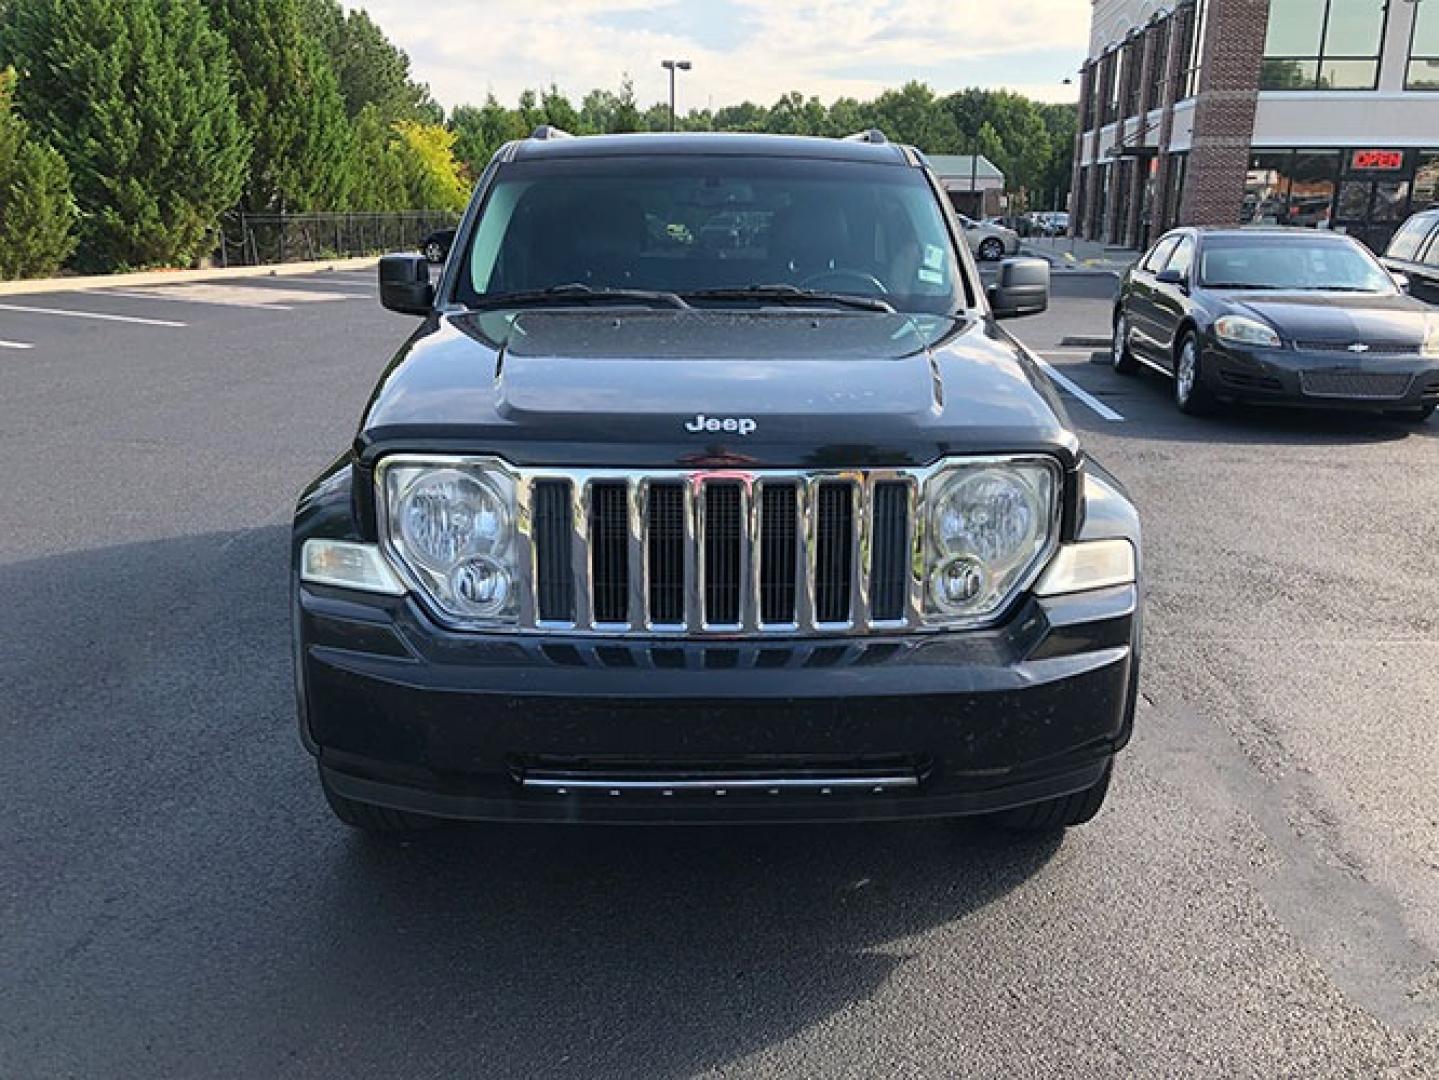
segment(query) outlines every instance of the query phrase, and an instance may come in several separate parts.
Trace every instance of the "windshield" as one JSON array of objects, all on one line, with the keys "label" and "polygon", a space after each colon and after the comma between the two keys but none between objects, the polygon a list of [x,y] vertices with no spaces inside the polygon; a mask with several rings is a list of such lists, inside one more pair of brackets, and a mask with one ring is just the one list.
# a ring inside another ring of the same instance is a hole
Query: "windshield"
[{"label": "windshield", "polygon": [[[459,274],[455,298],[460,304],[493,306],[501,296],[580,286],[599,292],[614,289],[659,291],[679,295],[692,304],[756,307],[774,302],[775,295],[735,296],[735,290],[778,285],[824,293],[881,298],[897,311],[943,314],[965,305],[962,275],[936,195],[920,170],[906,166],[805,159],[669,155],[661,158],[580,158],[504,165],[490,191]],[[695,295],[725,289],[723,297]]]},{"label": "windshield", "polygon": [[1200,283],[1209,288],[1257,289],[1295,291],[1338,291],[1393,293],[1397,289],[1390,277],[1371,255],[1355,242],[1332,237],[1290,237],[1255,236],[1251,237],[1211,237],[1204,242]]}]

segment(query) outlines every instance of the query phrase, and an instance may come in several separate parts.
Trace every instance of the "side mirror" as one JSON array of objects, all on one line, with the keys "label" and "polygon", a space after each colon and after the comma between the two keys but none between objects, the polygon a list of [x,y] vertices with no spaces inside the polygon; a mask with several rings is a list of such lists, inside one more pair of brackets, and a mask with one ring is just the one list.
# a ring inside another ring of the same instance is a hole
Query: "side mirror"
[{"label": "side mirror", "polygon": [[380,303],[387,309],[405,314],[428,315],[432,309],[434,300],[434,289],[430,281],[430,268],[424,256],[416,254],[395,254],[381,257],[379,268]]},{"label": "side mirror", "polygon": [[1410,286],[1410,280],[1408,275],[1396,270],[1390,270],[1389,273],[1392,280],[1401,292],[1409,292]]},{"label": "side mirror", "polygon": [[1048,308],[1050,289],[1050,266],[1046,260],[1035,258],[1009,258],[1000,263],[997,279],[987,290],[992,313],[998,319],[1018,317],[1041,313]]},{"label": "side mirror", "polygon": [[1188,285],[1187,276],[1178,270],[1164,269],[1157,273],[1155,279],[1158,284],[1172,285],[1187,289]]}]

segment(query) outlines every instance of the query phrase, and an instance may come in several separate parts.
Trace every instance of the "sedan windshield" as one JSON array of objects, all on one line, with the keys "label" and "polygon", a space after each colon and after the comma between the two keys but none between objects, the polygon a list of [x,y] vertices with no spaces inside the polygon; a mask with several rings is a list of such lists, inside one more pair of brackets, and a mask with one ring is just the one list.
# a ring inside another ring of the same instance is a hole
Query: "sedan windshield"
[{"label": "sedan windshield", "polygon": [[1206,288],[1299,291],[1337,291],[1393,294],[1397,286],[1375,259],[1355,241],[1332,236],[1282,236],[1257,235],[1245,237],[1209,237],[1204,242],[1200,281]]},{"label": "sedan windshield", "polygon": [[[697,307],[764,307],[802,303],[832,309],[949,313],[965,305],[964,279],[937,196],[920,170],[908,166],[809,159],[698,155],[591,157],[522,162],[503,166],[489,193],[462,266],[454,299],[469,307],[503,307],[507,297],[553,293],[557,304],[588,289],[591,307],[618,291],[664,293]],[[846,303],[848,297],[872,298],[869,304]]]}]

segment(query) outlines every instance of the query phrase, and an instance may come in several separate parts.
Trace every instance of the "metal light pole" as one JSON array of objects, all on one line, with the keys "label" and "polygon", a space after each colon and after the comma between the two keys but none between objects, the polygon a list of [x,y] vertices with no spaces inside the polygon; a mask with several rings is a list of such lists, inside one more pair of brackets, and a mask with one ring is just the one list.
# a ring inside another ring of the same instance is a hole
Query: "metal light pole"
[{"label": "metal light pole", "polygon": [[670,123],[669,128],[672,133],[676,128],[676,70],[691,71],[692,63],[687,60],[663,60],[660,65],[669,72],[670,102]]}]

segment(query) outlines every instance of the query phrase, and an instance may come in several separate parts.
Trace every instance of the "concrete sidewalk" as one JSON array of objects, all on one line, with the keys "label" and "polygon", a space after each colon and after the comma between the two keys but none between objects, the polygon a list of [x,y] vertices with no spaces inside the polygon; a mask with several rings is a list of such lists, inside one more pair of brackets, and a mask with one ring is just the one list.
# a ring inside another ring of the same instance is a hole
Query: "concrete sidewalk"
[{"label": "concrete sidewalk", "polygon": [[1142,253],[1135,250],[1103,244],[1099,242],[1067,237],[1031,237],[1021,240],[1021,254],[1047,259],[1056,271],[1081,272],[1122,275]]},{"label": "concrete sidewalk", "polygon": [[326,271],[368,269],[378,264],[378,257],[361,257],[251,266],[213,267],[200,270],[168,270],[88,276],[78,276],[0,281],[0,296],[80,291],[187,283],[240,278],[293,276]]}]

